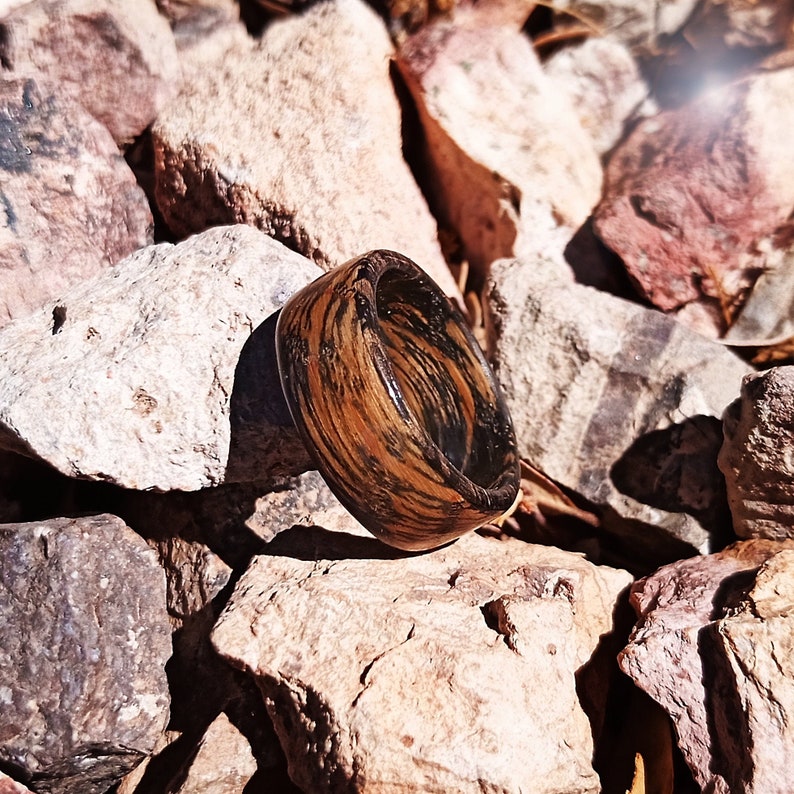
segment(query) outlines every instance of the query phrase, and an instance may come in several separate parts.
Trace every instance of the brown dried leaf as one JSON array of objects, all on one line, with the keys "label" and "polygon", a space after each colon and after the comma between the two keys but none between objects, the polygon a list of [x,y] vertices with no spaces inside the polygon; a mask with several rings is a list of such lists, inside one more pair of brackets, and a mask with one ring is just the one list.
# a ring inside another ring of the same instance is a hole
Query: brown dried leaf
[{"label": "brown dried leaf", "polygon": [[545,516],[569,516],[584,522],[593,527],[597,527],[601,524],[598,516],[580,508],[562,491],[560,487],[539,470],[522,460],[520,464],[521,468],[521,489],[523,493],[523,498],[518,510],[527,513],[540,513]]}]

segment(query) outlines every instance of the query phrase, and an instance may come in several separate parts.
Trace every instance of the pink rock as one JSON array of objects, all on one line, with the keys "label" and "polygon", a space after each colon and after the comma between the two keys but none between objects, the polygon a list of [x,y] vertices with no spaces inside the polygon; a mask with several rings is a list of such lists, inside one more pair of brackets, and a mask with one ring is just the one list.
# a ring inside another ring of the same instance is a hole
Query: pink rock
[{"label": "pink rock", "polygon": [[419,31],[399,50],[397,62],[417,105],[426,140],[425,153],[431,202],[443,223],[459,234],[467,260],[481,272],[495,259],[522,253],[528,258],[541,254],[550,256],[567,269],[562,255],[566,245],[600,198],[602,173],[598,156],[574,109],[570,99],[544,72],[527,37],[512,24],[497,25],[485,14],[460,9],[453,20],[440,21]]},{"label": "pink rock", "polygon": [[152,220],[148,202],[106,128],[65,95],[51,92],[30,79],[0,79],[0,103],[4,109],[0,123],[0,272],[0,325],[31,312],[78,283],[96,275],[135,250],[151,242]]},{"label": "pink rock", "polygon": [[163,106],[178,91],[179,69],[173,35],[166,19],[161,17],[153,0],[136,0],[135,4],[117,0],[35,0],[17,9],[4,20],[4,37],[0,46],[3,65],[19,76],[30,76],[58,87],[58,92],[77,101],[96,118],[105,124],[119,143],[128,143],[148,126]]},{"label": "pink rock", "polygon": [[604,242],[623,258],[628,272],[642,293],[658,307],[669,312],[697,300],[735,308],[766,264],[765,248],[794,207],[794,159],[789,132],[794,124],[794,69],[780,69],[712,90],[693,103],[676,110],[663,112],[642,122],[614,154],[608,166],[605,195],[595,214],[595,229]]},{"label": "pink rock", "polygon": [[[788,792],[790,787],[785,759],[794,757],[794,734],[788,726],[794,723],[794,670],[791,665],[791,578],[794,571],[794,541],[755,540],[737,543],[718,554],[684,560],[664,567],[633,586],[631,599],[639,618],[629,643],[619,657],[620,667],[638,686],[664,707],[673,720],[680,747],[698,785],[714,794]],[[767,560],[777,574],[764,573]],[[785,575],[779,571],[785,562]]]}]

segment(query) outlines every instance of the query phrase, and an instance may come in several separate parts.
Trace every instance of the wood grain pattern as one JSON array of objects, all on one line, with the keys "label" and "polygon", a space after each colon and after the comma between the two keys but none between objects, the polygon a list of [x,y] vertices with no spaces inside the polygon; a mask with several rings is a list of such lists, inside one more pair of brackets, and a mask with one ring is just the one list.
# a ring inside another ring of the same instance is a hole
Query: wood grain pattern
[{"label": "wood grain pattern", "polygon": [[426,274],[405,256],[389,251],[374,251],[337,267],[292,296],[282,309],[277,328],[277,352],[283,390],[296,426],[323,475],[341,502],[368,529],[387,544],[410,550],[435,548],[499,516],[510,508],[518,492],[519,474],[514,434],[510,417],[492,373],[461,315]]}]

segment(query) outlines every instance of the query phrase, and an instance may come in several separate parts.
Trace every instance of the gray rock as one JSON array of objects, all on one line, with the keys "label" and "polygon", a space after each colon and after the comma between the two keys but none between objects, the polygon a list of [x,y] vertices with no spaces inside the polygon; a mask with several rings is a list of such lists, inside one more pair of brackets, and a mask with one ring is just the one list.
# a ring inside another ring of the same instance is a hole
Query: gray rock
[{"label": "gray rock", "polygon": [[23,771],[37,791],[52,794],[101,794],[153,749],[168,717],[169,699],[165,665],[171,654],[171,635],[166,610],[164,577],[154,551],[119,519],[109,515],[0,526],[0,620],[3,626],[3,642],[0,651],[0,762]]},{"label": "gray rock", "polygon": [[794,460],[792,456],[794,445],[794,366],[783,366],[750,375],[744,379],[740,397],[727,408],[723,420],[725,438],[718,461],[726,480],[735,533],[742,538],[760,538],[781,539],[794,537]]},{"label": "gray rock", "polygon": [[57,95],[72,98],[107,127],[118,143],[129,143],[147,127],[178,89],[180,72],[173,35],[167,21],[159,14],[154,0],[136,0],[135,4],[120,0],[33,0],[16,9],[3,20],[4,34],[0,43],[0,65],[20,77],[31,77],[57,88]]},{"label": "gray rock", "polygon": [[402,155],[401,114],[388,71],[393,49],[382,20],[360,0],[340,0],[317,4],[303,14],[290,16],[270,24],[259,41],[242,46],[234,35],[222,60],[217,59],[161,114],[153,128],[158,205],[168,225],[180,235],[221,223],[246,222],[259,228],[327,269],[374,248],[395,249],[416,261],[452,296],[459,292],[441,254],[434,221]]},{"label": "gray rock", "polygon": [[555,481],[577,492],[600,509],[604,530],[617,537],[626,555],[653,567],[677,557],[721,547],[731,534],[722,478],[716,463],[722,432],[718,417],[737,393],[748,366],[722,346],[692,332],[662,314],[593,289],[559,279],[553,267],[507,259],[494,265],[485,300],[490,355],[512,412],[521,455]]},{"label": "gray rock", "polygon": [[212,229],[175,246],[164,244],[143,249],[116,265],[112,271],[61,296],[57,304],[65,309],[65,322],[54,329],[51,309],[44,309],[7,327],[0,335],[0,446],[41,458],[68,476],[106,481],[134,489],[195,490],[222,482],[265,481],[275,473],[293,474],[310,466],[284,403],[275,362],[274,338],[275,313],[290,295],[321,272],[312,263],[249,226]]},{"label": "gray rock", "polygon": [[621,669],[670,714],[679,746],[700,788],[717,794],[785,794],[791,790],[791,759],[794,755],[794,676],[791,617],[794,598],[791,585],[794,562],[794,541],[755,540],[736,543],[719,554],[679,561],[636,583],[632,589],[632,600],[639,618],[629,643],[619,658]]},{"label": "gray rock", "polygon": [[92,277],[152,240],[152,216],[145,196],[106,128],[62,92],[39,87],[33,79],[0,76],[0,104],[4,108],[0,125],[0,327],[40,307],[71,286]]},{"label": "gray rock", "polygon": [[554,0],[554,10],[566,12],[588,24],[602,35],[606,34],[630,46],[633,50],[645,54],[658,52],[660,42],[678,32],[690,18],[700,0],[623,0]]},{"label": "gray rock", "polygon": [[269,553],[254,558],[212,633],[219,654],[256,677],[289,762],[290,777],[304,790],[315,792],[372,792],[390,790],[478,792],[487,791],[594,792],[601,789],[592,765],[592,731],[577,698],[575,674],[591,657],[601,637],[612,630],[614,604],[631,579],[625,571],[596,567],[580,556],[515,540],[501,541],[472,534],[431,553],[406,556],[371,539],[352,521],[344,532],[300,525],[273,540]]}]

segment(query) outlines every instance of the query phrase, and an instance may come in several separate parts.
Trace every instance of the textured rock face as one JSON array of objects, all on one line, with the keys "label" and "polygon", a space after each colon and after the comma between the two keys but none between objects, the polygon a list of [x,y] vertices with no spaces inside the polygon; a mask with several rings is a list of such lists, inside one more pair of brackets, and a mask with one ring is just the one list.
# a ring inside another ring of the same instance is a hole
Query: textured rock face
[{"label": "textured rock face", "polygon": [[194,490],[221,482],[267,480],[271,474],[300,471],[309,466],[307,454],[299,444],[281,393],[274,353],[275,313],[290,295],[321,272],[312,263],[249,226],[211,229],[176,246],[163,244],[138,251],[102,277],[60,297],[66,320],[53,328],[52,310],[44,309],[7,327],[0,336],[0,445],[41,458],[67,475],[116,483],[131,489]]},{"label": "textured rock face", "polygon": [[242,794],[247,783],[256,771],[257,767],[248,742],[233,725],[225,714],[221,713],[207,730],[200,742],[198,750],[189,767],[182,782],[173,789],[174,794]]},{"label": "textured rock face", "polygon": [[719,554],[679,561],[634,584],[631,598],[640,619],[620,659],[621,669],[667,710],[673,720],[680,747],[699,787],[717,794],[791,791],[791,760],[794,756],[794,676],[791,616],[794,603],[791,582],[794,571],[794,543],[757,540],[737,543]]},{"label": "textured rock face", "polygon": [[503,542],[473,534],[433,553],[401,558],[375,540],[317,527],[294,527],[272,542],[271,554],[254,558],[213,631],[213,644],[226,659],[256,676],[289,761],[291,778],[304,790],[373,792],[398,789],[471,792],[493,791],[588,792],[600,790],[591,765],[591,728],[577,700],[574,673],[589,660],[601,635],[610,632],[613,604],[631,579],[624,571],[596,567],[575,555],[514,540]]},{"label": "textured rock face", "polygon": [[721,442],[720,415],[739,390],[742,377],[750,368],[723,347],[693,333],[662,314],[587,287],[565,282],[546,264],[505,260],[494,264],[486,298],[490,354],[511,410],[521,454],[552,479],[577,492],[601,508],[604,529],[621,537],[631,555],[658,563],[695,550],[706,552],[729,537],[729,517],[725,508],[724,486],[716,462]]},{"label": "textured rock face", "polygon": [[39,307],[65,289],[100,272],[134,250],[151,242],[152,217],[145,197],[106,129],[66,96],[42,87],[29,78],[7,78],[0,75],[0,103],[5,109],[0,120],[0,282],[0,326]]},{"label": "textured rock face", "polygon": [[[327,268],[374,248],[394,249],[414,259],[451,295],[458,293],[438,247],[435,224],[401,154],[401,115],[387,69],[393,49],[382,21],[359,0],[321,4],[305,13],[270,25],[259,43],[229,51],[221,64],[184,91],[159,118],[153,130],[157,175],[157,202],[167,222],[179,235],[220,223],[243,222],[254,225]],[[324,113],[315,117],[311,112],[321,107]]]},{"label": "textured rock face", "polygon": [[3,35],[0,44],[0,60],[4,68],[21,77],[32,77],[57,88],[59,95],[73,99],[107,127],[118,143],[129,142],[146,128],[178,88],[179,70],[173,35],[167,22],[158,12],[154,0],[136,0],[135,4],[121,0],[34,0],[21,6],[3,20]]},{"label": "textured rock face", "polygon": [[459,11],[454,21],[423,28],[400,49],[398,63],[416,101],[426,140],[426,158],[433,177],[429,188],[438,215],[460,235],[467,257],[476,268],[483,268],[497,258],[544,250],[556,251],[561,262],[565,244],[600,199],[601,167],[591,140],[583,130],[568,97],[544,73],[527,37],[513,26],[499,27],[487,24],[487,8],[482,13]]},{"label": "textured rock face", "polygon": [[102,515],[93,517],[0,526],[0,617],[3,627],[0,668],[4,671],[0,681],[0,761],[22,771],[31,778],[36,791],[64,794],[100,794],[152,750],[168,716],[169,696],[164,666],[171,653],[171,639],[165,604],[165,581],[154,551],[116,516]]},{"label": "textured rock face", "polygon": [[781,539],[794,536],[794,461],[791,456],[794,445],[794,366],[785,366],[749,375],[743,382],[741,396],[727,408],[723,421],[725,440],[719,456],[719,465],[726,479],[729,500],[736,534],[744,538],[756,537]]},{"label": "textured rock face", "polygon": [[602,156],[615,146],[622,137],[626,123],[648,96],[648,86],[641,77],[637,63],[626,46],[611,38],[592,38],[579,45],[562,49],[550,57],[544,65],[545,73],[568,94],[582,126],[591,138],[598,154]]},{"label": "textured rock face", "polygon": [[721,87],[701,96],[696,102],[676,110],[664,112],[642,122],[614,154],[609,163],[604,197],[595,214],[595,229],[604,242],[621,256],[633,281],[651,302],[663,310],[676,310],[696,300],[716,306],[736,306],[759,273],[775,262],[766,255],[774,245],[774,233],[785,223],[794,205],[794,160],[787,131],[794,125],[794,68],[760,73],[751,79]]}]

